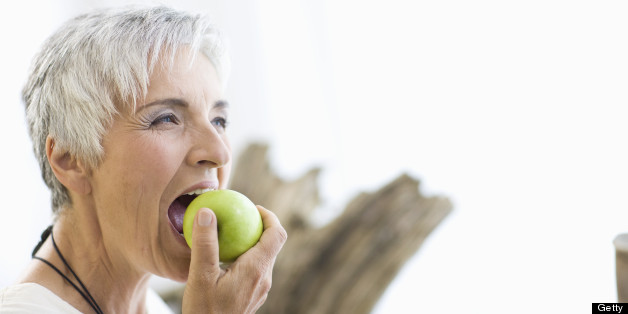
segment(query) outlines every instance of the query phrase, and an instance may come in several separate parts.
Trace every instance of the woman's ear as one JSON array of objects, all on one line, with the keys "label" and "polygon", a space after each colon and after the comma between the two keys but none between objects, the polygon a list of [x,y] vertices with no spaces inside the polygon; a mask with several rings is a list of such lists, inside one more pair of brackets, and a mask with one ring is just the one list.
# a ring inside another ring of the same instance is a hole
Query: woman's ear
[{"label": "woman's ear", "polygon": [[46,153],[48,161],[55,176],[67,189],[79,194],[89,194],[91,191],[91,186],[88,175],[89,174],[88,170],[82,162],[77,159],[68,152],[60,149],[61,148],[55,146],[55,140],[49,135],[46,140]]}]

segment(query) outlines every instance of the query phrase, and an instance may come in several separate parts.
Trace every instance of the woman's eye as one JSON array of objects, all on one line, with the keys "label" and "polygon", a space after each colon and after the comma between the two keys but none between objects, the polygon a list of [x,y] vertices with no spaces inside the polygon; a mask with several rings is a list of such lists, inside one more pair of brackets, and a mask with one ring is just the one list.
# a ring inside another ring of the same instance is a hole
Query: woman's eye
[{"label": "woman's eye", "polygon": [[160,116],[151,122],[151,127],[154,126],[162,125],[163,124],[174,123],[176,124],[178,122],[175,115],[173,114],[167,114]]},{"label": "woman's eye", "polygon": [[218,127],[224,130],[225,129],[226,129],[228,125],[228,121],[225,118],[221,117],[216,117],[216,118],[212,120],[212,124],[213,124]]}]

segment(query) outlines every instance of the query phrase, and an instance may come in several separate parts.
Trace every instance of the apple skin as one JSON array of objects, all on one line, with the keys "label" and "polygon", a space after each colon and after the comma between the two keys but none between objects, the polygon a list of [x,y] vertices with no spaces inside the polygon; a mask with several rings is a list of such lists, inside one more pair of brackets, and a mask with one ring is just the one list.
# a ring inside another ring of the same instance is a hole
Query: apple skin
[{"label": "apple skin", "polygon": [[219,260],[224,263],[230,263],[257,243],[263,231],[263,223],[259,212],[256,206],[244,195],[238,192],[226,189],[216,190],[206,192],[196,197],[188,206],[184,215],[183,224],[183,231],[185,239],[188,245],[192,248],[192,231],[194,218],[199,209],[204,208],[209,208],[215,213],[218,227]]}]

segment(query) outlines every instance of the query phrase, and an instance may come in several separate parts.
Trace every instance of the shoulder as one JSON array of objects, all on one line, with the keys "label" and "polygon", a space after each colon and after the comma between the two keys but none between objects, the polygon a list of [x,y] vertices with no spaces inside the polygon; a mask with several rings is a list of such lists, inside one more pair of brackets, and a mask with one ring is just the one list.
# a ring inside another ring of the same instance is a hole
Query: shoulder
[{"label": "shoulder", "polygon": [[[0,289],[0,314],[9,313],[25,314],[29,313],[74,314],[80,314],[80,312],[68,303],[46,288],[36,283],[23,283],[10,286]],[[148,289],[146,296],[147,313],[154,314],[172,314],[173,312],[170,308],[154,290]]]},{"label": "shoulder", "polygon": [[80,312],[48,289],[36,283],[23,283],[10,286],[0,289],[0,313],[71,313],[78,314]]}]

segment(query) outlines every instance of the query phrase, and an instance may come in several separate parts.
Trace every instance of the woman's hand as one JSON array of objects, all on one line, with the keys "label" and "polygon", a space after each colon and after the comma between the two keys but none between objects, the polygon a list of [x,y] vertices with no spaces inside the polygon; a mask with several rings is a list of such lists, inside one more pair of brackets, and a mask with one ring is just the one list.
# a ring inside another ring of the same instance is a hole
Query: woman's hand
[{"label": "woman's hand", "polygon": [[216,216],[209,209],[200,209],[194,220],[191,260],[187,284],[183,294],[182,313],[255,313],[265,301],[271,286],[273,266],[277,255],[287,239],[287,234],[275,214],[260,206],[257,206],[262,218],[264,226],[264,231],[258,243],[252,248],[239,257],[234,263],[224,270],[219,267],[219,255]]}]

